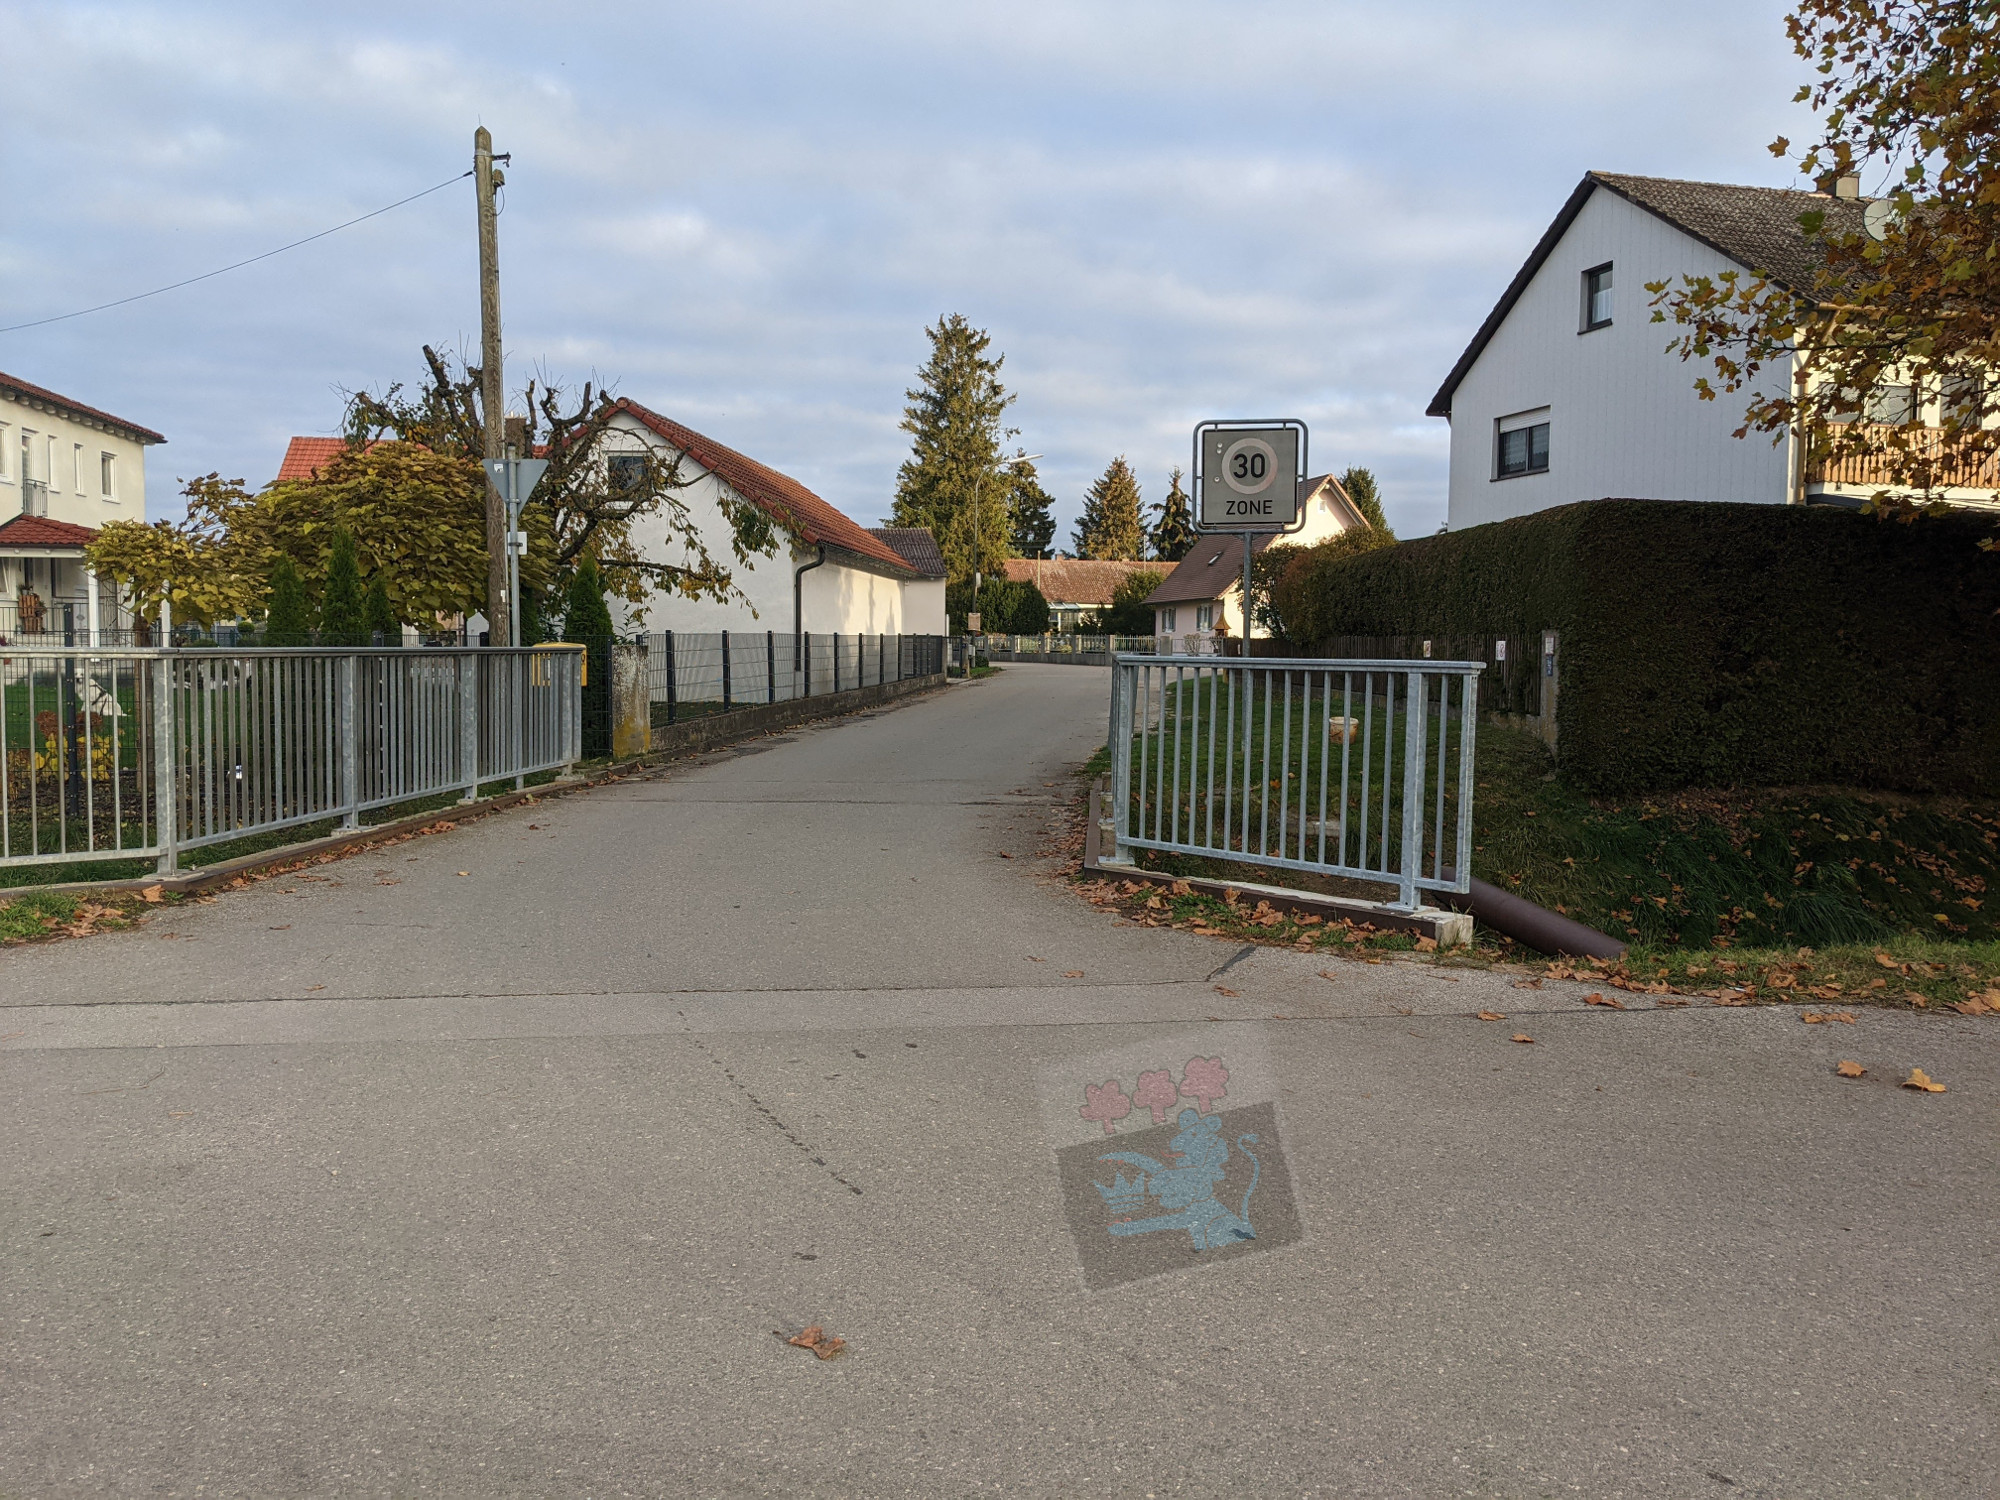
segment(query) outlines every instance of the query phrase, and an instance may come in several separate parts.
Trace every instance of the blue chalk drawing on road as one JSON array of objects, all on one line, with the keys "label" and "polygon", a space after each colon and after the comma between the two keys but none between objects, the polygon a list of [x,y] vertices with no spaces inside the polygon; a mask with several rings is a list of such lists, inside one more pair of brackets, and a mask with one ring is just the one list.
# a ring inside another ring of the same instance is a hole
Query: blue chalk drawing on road
[{"label": "blue chalk drawing on road", "polygon": [[1094,1183],[1112,1214],[1129,1216],[1142,1210],[1148,1197],[1155,1199],[1166,1212],[1145,1218],[1122,1217],[1107,1227],[1112,1236],[1126,1236],[1178,1229],[1188,1230],[1195,1250],[1221,1248],[1257,1237],[1248,1216],[1249,1204],[1261,1174],[1261,1162],[1247,1147],[1259,1138],[1248,1132],[1235,1143],[1253,1163],[1253,1176],[1237,1212],[1215,1198],[1215,1188],[1224,1176],[1229,1150],[1218,1117],[1183,1108],[1177,1119],[1179,1130],[1169,1144],[1176,1164],[1171,1166],[1138,1152],[1111,1152],[1098,1157],[1101,1161],[1126,1163],[1142,1169],[1132,1180],[1119,1171],[1110,1187]]}]

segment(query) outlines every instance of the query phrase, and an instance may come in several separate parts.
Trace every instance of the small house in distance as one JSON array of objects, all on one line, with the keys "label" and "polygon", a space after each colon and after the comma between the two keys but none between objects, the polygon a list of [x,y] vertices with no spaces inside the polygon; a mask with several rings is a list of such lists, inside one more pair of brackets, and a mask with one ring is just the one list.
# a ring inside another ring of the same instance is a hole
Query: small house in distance
[{"label": "small house in distance", "polygon": [[1167,565],[1155,562],[1064,558],[1039,559],[1011,558],[1004,562],[1004,576],[1010,581],[1034,584],[1050,606],[1050,632],[1071,634],[1079,630],[1082,617],[1107,608],[1118,585],[1136,571],[1161,571]]},{"label": "small house in distance", "polygon": [[47,643],[106,644],[105,634],[132,628],[114,588],[103,584],[84,565],[84,551],[104,524],[115,519],[145,520],[144,449],[167,441],[161,434],[26,381],[0,373],[0,529],[0,641],[40,640]]},{"label": "small house in distance", "polygon": [[[1243,637],[1242,575],[1244,559],[1242,538],[1231,534],[1198,535],[1195,545],[1146,601],[1154,610],[1156,636],[1173,639],[1176,649],[1205,650],[1218,635]],[[1285,536],[1251,537],[1253,557],[1280,543],[1308,546],[1369,525],[1335,477],[1329,474],[1306,480],[1305,522],[1300,532]]]},{"label": "small house in distance", "polygon": [[884,527],[869,528],[870,534],[885,542],[909,564],[917,576],[904,585],[905,634],[947,634],[948,620],[946,598],[947,568],[934,534],[926,527]]}]

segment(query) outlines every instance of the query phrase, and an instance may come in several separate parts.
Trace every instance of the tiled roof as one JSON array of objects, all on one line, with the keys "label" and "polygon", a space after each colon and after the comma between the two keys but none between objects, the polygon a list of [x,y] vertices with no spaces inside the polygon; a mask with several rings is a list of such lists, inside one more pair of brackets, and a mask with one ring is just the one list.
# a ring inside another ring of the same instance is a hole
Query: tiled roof
[{"label": "tiled roof", "polygon": [[756,505],[808,543],[834,546],[907,573],[913,571],[910,563],[883,540],[862,527],[799,482],[625,397],[613,405],[707,469],[721,475],[740,496]]},{"label": "tiled roof", "polygon": [[[1145,601],[1148,605],[1219,600],[1233,587],[1240,588],[1243,564],[1242,540],[1236,535],[1199,536],[1196,546],[1184,557],[1171,574]],[[1254,537],[1254,554],[1260,554],[1279,538],[1271,536]]]},{"label": "tiled roof", "polygon": [[292,436],[283,460],[273,482],[291,482],[311,479],[322,468],[348,451],[346,439],[335,437]]},{"label": "tiled roof", "polygon": [[92,528],[43,516],[17,515],[0,526],[0,547],[85,547],[97,537],[97,531]]},{"label": "tiled roof", "polygon": [[1115,588],[1130,574],[1137,571],[1161,572],[1167,567],[1165,563],[1061,558],[1044,560],[1013,558],[1004,561],[1005,576],[1014,581],[1035,583],[1050,604],[1104,606],[1110,604]]},{"label": "tiled roof", "polygon": [[1811,293],[1821,254],[1797,221],[1809,210],[1825,211],[1828,234],[1861,233],[1867,201],[1804,191],[1589,172],[1584,176],[1474,336],[1432,400],[1426,414],[1449,417],[1452,394],[1595,190],[1601,187],[1643,209],[1751,271],[1765,273],[1794,293]]},{"label": "tiled roof", "polygon": [[20,396],[30,401],[40,401],[54,406],[66,413],[96,421],[144,444],[162,444],[167,441],[163,435],[23,380],[0,372],[0,390]]},{"label": "tiled roof", "polygon": [[939,545],[928,527],[868,527],[870,534],[886,542],[921,576],[927,578],[941,578],[946,576],[947,570]]}]

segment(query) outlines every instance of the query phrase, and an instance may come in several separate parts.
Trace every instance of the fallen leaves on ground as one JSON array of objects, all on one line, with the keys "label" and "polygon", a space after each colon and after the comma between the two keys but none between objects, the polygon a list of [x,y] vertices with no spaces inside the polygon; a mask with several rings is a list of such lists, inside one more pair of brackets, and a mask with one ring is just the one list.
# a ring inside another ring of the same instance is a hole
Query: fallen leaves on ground
[{"label": "fallen leaves on ground", "polygon": [[1064,971],[1062,977],[1071,978],[1079,978],[1084,977],[1085,971],[1079,971],[1074,970],[1070,971]]},{"label": "fallen leaves on ground", "polygon": [[164,898],[163,888],[158,885],[144,887],[141,893],[144,900],[150,904],[159,904]]},{"label": "fallen leaves on ground", "polygon": [[1864,1066],[1853,1060],[1843,1060],[1837,1063],[1835,1071],[1838,1076],[1845,1078],[1860,1078],[1865,1074],[1866,1070]]},{"label": "fallen leaves on ground", "polygon": [[1807,1024],[1839,1023],[1856,1024],[1856,1018],[1852,1013],[1841,1011],[1819,1012],[1806,1011],[1800,1013],[1800,1020]]},{"label": "fallen leaves on ground", "polygon": [[1544,981],[1540,978],[1522,979],[1514,981],[1512,987],[1516,988],[1537,990],[1541,988]]},{"label": "fallen leaves on ground", "polygon": [[1584,997],[1586,1005],[1622,1010],[1626,1008],[1623,1002],[1614,997],[1608,997],[1600,993],[1594,992]]},{"label": "fallen leaves on ground", "polygon": [[1970,994],[1965,1001],[1952,1003],[1951,1008],[1963,1015],[2000,1014],[2000,991],[1989,991],[1982,994]]},{"label": "fallen leaves on ground", "polygon": [[844,1338],[827,1335],[821,1325],[813,1325],[787,1340],[790,1345],[807,1349],[823,1360],[831,1359],[842,1353],[846,1346]]},{"label": "fallen leaves on ground", "polygon": [[1216,993],[1224,997],[1235,998],[1239,996],[1239,992],[1235,990],[1219,985],[1213,986]]},{"label": "fallen leaves on ground", "polygon": [[1489,1010],[1483,1010],[1477,1013],[1477,1019],[1488,1022],[1506,1020],[1507,1014]]},{"label": "fallen leaves on ground", "polygon": [[1908,1077],[1902,1083],[1902,1087],[1933,1093],[1940,1093],[1946,1091],[1945,1086],[1932,1080],[1922,1069],[1913,1066]]},{"label": "fallen leaves on ground", "polygon": [[463,877],[469,876],[469,871],[464,870],[460,870],[455,872],[456,876]]},{"label": "fallen leaves on ground", "polygon": [[1531,1044],[1535,1041],[1530,1035],[1517,1032],[1511,1036],[1511,1041],[1515,1043],[1526,1044]]}]

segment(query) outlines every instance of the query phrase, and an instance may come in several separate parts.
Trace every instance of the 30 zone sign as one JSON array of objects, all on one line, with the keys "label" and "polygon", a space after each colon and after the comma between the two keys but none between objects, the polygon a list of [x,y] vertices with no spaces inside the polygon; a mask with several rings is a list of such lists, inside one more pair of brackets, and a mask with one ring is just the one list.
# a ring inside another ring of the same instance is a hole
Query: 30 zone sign
[{"label": "30 zone sign", "polygon": [[1298,524],[1306,430],[1301,422],[1235,423],[1203,423],[1196,429],[1195,482],[1198,528],[1205,531],[1284,532]]}]

